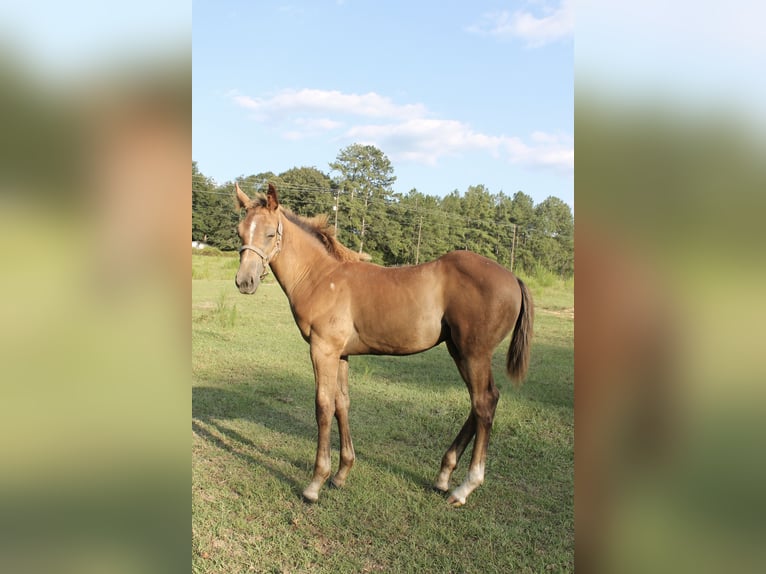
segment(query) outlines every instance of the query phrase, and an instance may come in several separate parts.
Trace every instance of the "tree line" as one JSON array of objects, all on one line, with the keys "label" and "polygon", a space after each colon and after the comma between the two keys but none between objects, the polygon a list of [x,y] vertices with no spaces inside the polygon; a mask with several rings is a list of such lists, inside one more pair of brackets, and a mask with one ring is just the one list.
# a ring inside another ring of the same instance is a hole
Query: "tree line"
[{"label": "tree line", "polygon": [[[330,166],[332,176],[314,167],[294,167],[282,173],[265,172],[236,178],[241,188],[250,195],[265,191],[269,182],[276,184],[281,202],[298,214],[305,215],[327,214],[341,242],[350,247],[370,254],[374,262],[386,265],[407,265],[432,260],[451,250],[467,249],[488,257],[509,268],[533,274],[543,269],[564,277],[572,276],[574,268],[574,218],[570,207],[560,199],[552,196],[536,205],[530,196],[519,190],[511,198],[502,192],[492,194],[484,185],[472,185],[462,194],[456,190],[442,197],[424,194],[414,189],[406,193],[396,193],[392,187],[396,179],[390,160],[375,146],[354,144],[341,150]],[[223,250],[235,250],[240,246],[235,227],[241,216],[234,202],[233,181],[218,184],[200,172],[197,163],[192,161],[192,238]]]}]

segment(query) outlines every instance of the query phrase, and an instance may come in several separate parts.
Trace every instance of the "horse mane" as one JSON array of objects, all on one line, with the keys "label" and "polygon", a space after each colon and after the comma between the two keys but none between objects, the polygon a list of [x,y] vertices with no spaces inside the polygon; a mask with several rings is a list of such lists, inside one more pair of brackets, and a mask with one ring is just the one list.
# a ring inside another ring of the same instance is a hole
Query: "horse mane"
[{"label": "horse mane", "polygon": [[345,246],[336,238],[333,226],[328,223],[328,216],[324,214],[311,217],[303,217],[283,208],[283,213],[288,219],[319,240],[333,257],[340,261],[370,261],[371,257],[367,254],[354,251]]},{"label": "horse mane", "polygon": [[[368,253],[354,251],[342,244],[335,236],[334,226],[328,223],[328,215],[324,214],[311,217],[300,216],[280,204],[280,210],[287,219],[320,241],[330,255],[341,262],[370,261],[371,257]],[[266,196],[260,194],[253,199],[253,205],[266,207]]]}]

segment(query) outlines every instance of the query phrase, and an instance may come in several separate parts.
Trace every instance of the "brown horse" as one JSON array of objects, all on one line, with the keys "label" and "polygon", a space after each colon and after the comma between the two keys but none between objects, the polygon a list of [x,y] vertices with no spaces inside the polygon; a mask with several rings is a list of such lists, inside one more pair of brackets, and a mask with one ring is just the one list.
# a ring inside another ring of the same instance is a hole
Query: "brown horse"
[{"label": "brown horse", "polygon": [[410,267],[386,268],[363,261],[364,257],[339,244],[325,218],[305,219],[280,206],[274,186],[270,184],[267,196],[252,200],[236,186],[238,202],[247,212],[237,229],[242,242],[236,284],[242,294],[254,294],[269,265],[290,303],[292,313],[303,338],[308,342],[315,375],[318,440],[313,478],[302,494],[307,501],[317,501],[320,489],[331,473],[330,435],[333,415],[337,420],[340,438],[340,464],[332,482],[338,488],[344,484],[355,458],[349,427],[348,356],[364,354],[406,355],[421,352],[444,342],[469,390],[472,411],[443,458],[434,488],[447,493],[451,475],[469,442],[476,436],[466,480],[451,493],[447,501],[454,506],[464,505],[467,496],[483,482],[487,447],[499,394],[492,378],[491,359],[495,347],[514,329],[507,357],[507,374],[518,383],[526,376],[533,322],[533,303],[526,286],[509,271],[489,259],[467,251],[453,251],[434,261]]}]

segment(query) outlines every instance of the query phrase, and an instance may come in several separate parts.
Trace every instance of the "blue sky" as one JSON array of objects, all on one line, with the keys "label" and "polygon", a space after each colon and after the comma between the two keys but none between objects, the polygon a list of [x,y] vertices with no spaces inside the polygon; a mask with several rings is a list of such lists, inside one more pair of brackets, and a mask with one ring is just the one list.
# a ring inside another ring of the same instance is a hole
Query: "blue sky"
[{"label": "blue sky", "polygon": [[573,206],[573,18],[570,0],[527,0],[499,2],[313,0],[244,2],[195,0],[193,4],[193,156],[202,172],[219,182],[268,170],[278,173],[295,166],[313,166],[326,173],[340,150],[353,142],[376,145],[390,158],[397,177],[394,189],[402,193],[416,187],[420,192],[439,196],[477,184],[511,195],[520,189],[539,202],[552,194]]},{"label": "blue sky", "polygon": [[132,0],[128,2],[105,2],[101,0],[26,0],[0,2],[0,50],[29,62],[32,67],[52,80],[71,80],[79,74],[87,74],[90,68],[101,66],[123,72],[129,62],[142,61],[154,62],[160,54],[174,54],[189,53],[192,11],[189,0]]},{"label": "blue sky", "polygon": [[576,64],[578,83],[589,84],[613,102],[669,102],[679,113],[711,114],[717,111],[741,116],[756,129],[763,131],[766,125],[766,43],[762,24],[766,18],[766,3],[749,0],[730,0],[726,2],[700,2],[696,0],[644,0],[637,2],[626,0],[589,0],[577,3],[577,51]]}]

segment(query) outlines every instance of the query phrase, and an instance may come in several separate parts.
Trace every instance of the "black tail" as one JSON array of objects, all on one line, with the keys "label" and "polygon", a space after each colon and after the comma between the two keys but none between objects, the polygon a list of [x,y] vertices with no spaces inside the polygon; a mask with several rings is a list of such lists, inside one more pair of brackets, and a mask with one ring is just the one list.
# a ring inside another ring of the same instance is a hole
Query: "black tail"
[{"label": "black tail", "polygon": [[525,284],[517,278],[521,290],[522,302],[507,355],[507,373],[515,385],[520,385],[524,380],[527,373],[529,362],[531,340],[533,333],[534,309],[534,302]]}]

